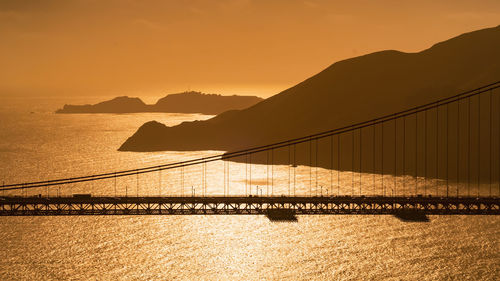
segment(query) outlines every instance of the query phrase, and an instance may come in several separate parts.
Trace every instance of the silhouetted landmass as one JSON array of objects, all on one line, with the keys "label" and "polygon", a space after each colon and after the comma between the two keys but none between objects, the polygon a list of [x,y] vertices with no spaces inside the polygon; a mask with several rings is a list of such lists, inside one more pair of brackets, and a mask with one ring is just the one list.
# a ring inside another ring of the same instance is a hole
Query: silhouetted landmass
[{"label": "silhouetted landmass", "polygon": [[154,106],[155,110],[162,112],[201,113],[215,115],[230,110],[235,110],[244,109],[253,105],[263,100],[262,98],[254,96],[225,96],[213,94],[205,94],[198,92],[188,92],[184,93],[167,95],[166,97],[160,99]]},{"label": "silhouetted landmass", "polygon": [[88,105],[66,105],[61,109],[57,110],[56,113],[128,113],[145,112],[150,110],[149,106],[144,103],[141,99],[123,96],[121,97],[117,97],[111,100],[102,102],[94,105],[86,104]]},{"label": "silhouetted landmass", "polygon": [[[419,106],[499,81],[500,74],[500,26],[465,34],[437,44],[426,50],[416,53],[406,53],[395,51],[383,51],[338,62],[316,75],[295,86],[244,110],[226,112],[206,121],[186,122],[176,126],[168,127],[153,121],[145,124],[118,149],[126,151],[192,150],[217,150],[232,151],[291,139],[354,124]],[[446,178],[450,177],[459,182],[474,180],[478,185],[498,178],[498,169],[486,169],[482,163],[497,153],[496,144],[491,148],[492,140],[498,141],[498,133],[495,128],[487,139],[487,125],[497,128],[498,89],[485,94],[482,100],[477,96],[417,114],[360,130],[351,131],[340,135],[231,159],[237,162],[268,164],[302,165],[365,173],[389,174]],[[487,114],[494,109],[493,119]],[[361,177],[356,176],[356,182],[362,182]],[[424,185],[428,186],[430,181],[423,181]],[[415,180],[415,186],[419,186],[419,181]],[[482,103],[483,111],[478,107]]]},{"label": "silhouetted landmass", "polygon": [[253,105],[262,100],[261,98],[254,96],[225,96],[213,94],[205,94],[193,91],[169,95],[159,100],[155,105],[147,105],[141,99],[123,96],[119,97],[93,105],[64,105],[63,109],[56,110],[56,113],[127,113],[150,112],[192,113],[198,113],[214,115],[230,110],[237,109],[243,109]]},{"label": "silhouetted landmass", "polygon": [[126,151],[193,150],[221,150],[230,151],[307,135],[360,122],[430,102],[497,81],[500,75],[500,26],[464,34],[446,41],[436,44],[430,48],[417,53],[407,53],[391,50],[374,53],[337,62],[316,75],[278,94],[244,110],[226,112],[206,121],[186,122],[171,128],[153,121],[145,124],[132,136],[123,143],[119,150]]}]

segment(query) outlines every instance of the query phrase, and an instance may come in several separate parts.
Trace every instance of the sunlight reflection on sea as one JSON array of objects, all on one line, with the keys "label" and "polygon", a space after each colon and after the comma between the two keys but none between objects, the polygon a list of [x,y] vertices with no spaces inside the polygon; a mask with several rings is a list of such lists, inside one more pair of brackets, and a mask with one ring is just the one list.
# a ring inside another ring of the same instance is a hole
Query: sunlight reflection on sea
[{"label": "sunlight reflection on sea", "polygon": [[[457,279],[494,280],[500,275],[500,219],[492,216],[431,216],[430,223],[404,223],[391,216],[299,216],[298,223],[273,223],[263,216],[140,216],[48,217],[0,217],[0,241],[3,251],[0,260],[0,280],[36,279],[121,280],[173,279],[195,280],[256,280],[260,279],[371,280]],[[13,103],[0,105],[0,181],[15,182],[88,174],[155,165],[220,153],[220,151],[136,153],[116,151],[119,145],[143,123],[153,119],[171,126],[183,121],[207,119],[211,117],[194,114],[132,114],[58,115],[51,113],[66,101],[52,100],[46,103],[32,102],[32,108]],[[140,176],[137,191],[137,178],[118,179],[117,194],[159,194],[180,193],[178,171]],[[55,188],[48,190],[51,195],[91,191],[99,195],[114,193],[114,181],[99,184],[85,184],[61,191]],[[231,172],[241,175],[231,179],[230,187],[233,194],[245,192],[244,164],[230,163]],[[185,170],[185,194],[190,195],[192,187],[201,192],[200,171],[199,167]],[[314,184],[314,192],[338,192],[336,183],[330,185],[329,172],[320,170],[319,185]],[[209,193],[223,193],[217,184],[221,179],[222,166],[214,164],[208,179]],[[295,192],[306,194],[310,187],[307,167],[299,166]],[[254,165],[254,185],[266,183],[266,168],[262,165]],[[350,192],[352,176],[347,172],[341,174],[341,192]],[[275,194],[289,193],[287,180],[275,183]],[[287,177],[290,168],[284,165],[275,168],[277,176]],[[372,176],[368,174],[363,176],[367,185]],[[37,190],[30,193],[46,194],[47,190]],[[376,178],[375,186],[380,186],[380,179]],[[321,186],[325,190],[319,191],[315,186]]]}]

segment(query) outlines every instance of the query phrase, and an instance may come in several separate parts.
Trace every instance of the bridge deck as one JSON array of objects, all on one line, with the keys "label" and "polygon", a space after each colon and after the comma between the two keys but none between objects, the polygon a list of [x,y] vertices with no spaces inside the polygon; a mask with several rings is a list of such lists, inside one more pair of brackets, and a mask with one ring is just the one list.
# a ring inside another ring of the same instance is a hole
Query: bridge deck
[{"label": "bridge deck", "polygon": [[30,216],[45,215],[155,215],[222,214],[266,214],[271,210],[287,210],[299,214],[395,214],[402,211],[416,211],[428,214],[459,214],[472,215],[476,214],[495,215],[500,215],[500,197],[419,197],[345,196],[318,196],[314,197],[288,196],[263,196],[246,196],[224,197],[220,196],[202,197],[169,197],[25,197],[0,197],[0,216],[13,216],[26,215]]}]

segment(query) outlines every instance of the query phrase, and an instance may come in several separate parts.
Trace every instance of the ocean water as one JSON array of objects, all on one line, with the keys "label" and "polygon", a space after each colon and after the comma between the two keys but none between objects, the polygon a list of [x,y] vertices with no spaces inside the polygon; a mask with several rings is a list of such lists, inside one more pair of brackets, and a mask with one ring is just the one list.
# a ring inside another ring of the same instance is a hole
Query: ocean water
[{"label": "ocean water", "polygon": [[[248,216],[130,216],[44,217],[0,217],[0,280],[267,280],[497,280],[500,275],[500,218],[493,216],[431,216],[428,223],[408,223],[391,216],[354,215],[350,216],[298,216],[298,223],[271,223],[265,216]],[[164,114],[160,113],[130,114],[57,115],[52,112],[65,103],[92,103],[98,100],[2,98],[0,102],[0,182],[10,183],[85,175],[161,164],[222,153],[214,151],[136,153],[116,151],[121,143],[143,123],[153,119],[171,126],[186,121],[207,119],[212,116],[193,114]],[[182,186],[180,170],[174,170],[96,183],[32,190],[27,195],[69,195],[76,193],[90,192],[96,195],[157,195],[201,193],[202,171],[202,166],[185,169]],[[287,194],[292,189],[296,194],[319,193],[348,193],[351,189],[352,173],[339,173],[340,184],[331,182],[331,172],[299,166],[292,172],[297,175],[292,188],[288,182],[290,166],[276,166],[272,171],[278,179],[273,184],[273,194]],[[269,193],[267,177],[269,169],[263,165],[252,165],[252,184],[248,180],[248,165],[230,162],[230,194],[243,194],[247,191]],[[207,164],[207,193],[223,194],[223,162]],[[366,173],[364,190],[373,191],[380,186],[380,179]],[[308,171],[320,174],[312,188]],[[367,184],[373,177],[375,186]],[[7,193],[20,195],[19,191]]]}]

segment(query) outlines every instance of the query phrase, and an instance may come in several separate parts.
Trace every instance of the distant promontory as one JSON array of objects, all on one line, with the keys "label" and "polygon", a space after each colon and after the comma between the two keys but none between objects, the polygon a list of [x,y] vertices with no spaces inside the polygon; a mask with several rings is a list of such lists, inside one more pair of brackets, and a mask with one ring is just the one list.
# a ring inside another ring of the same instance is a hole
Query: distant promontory
[{"label": "distant promontory", "polygon": [[151,112],[186,113],[198,113],[210,115],[216,115],[229,110],[238,110],[247,108],[261,101],[263,99],[255,96],[240,96],[236,95],[230,96],[226,96],[215,94],[206,94],[199,92],[190,91],[176,94],[170,94],[158,100],[156,104],[150,105],[144,103],[141,99],[124,96],[114,98],[114,99],[91,105],[66,105],[61,109],[57,110],[56,113],[66,114],[77,113],[128,113]]}]

